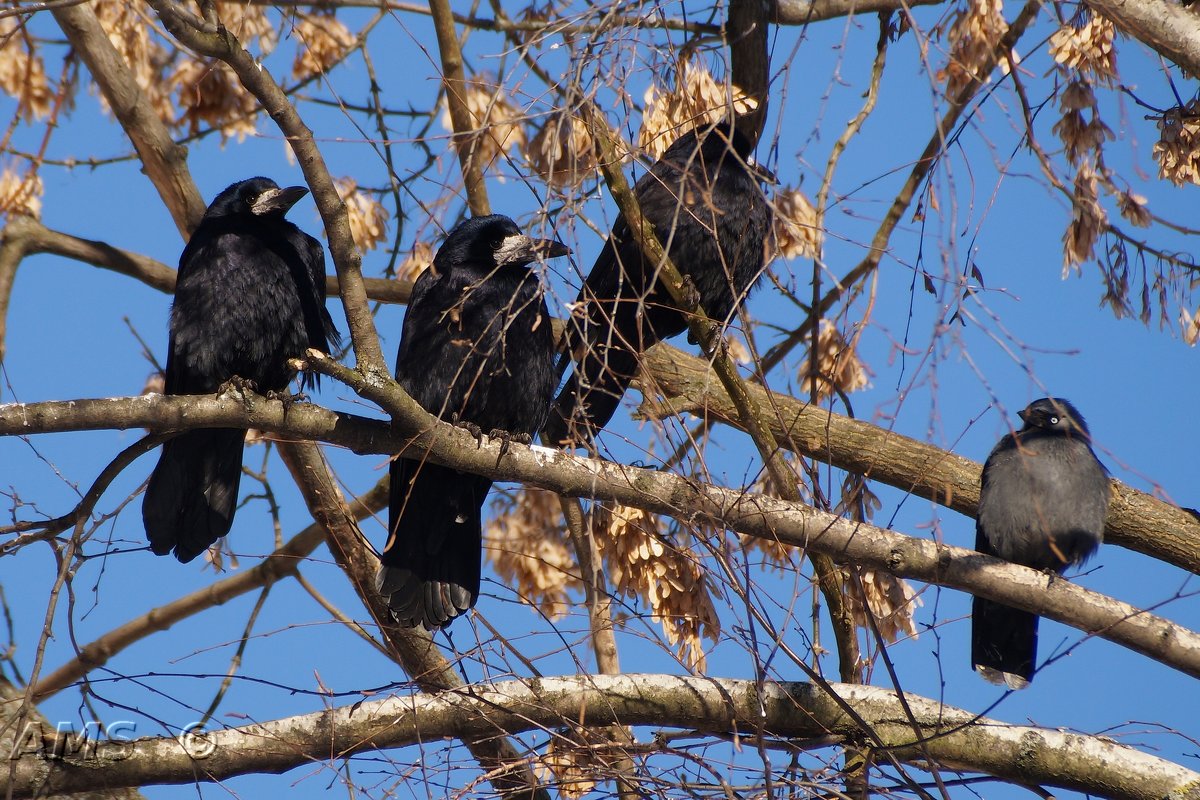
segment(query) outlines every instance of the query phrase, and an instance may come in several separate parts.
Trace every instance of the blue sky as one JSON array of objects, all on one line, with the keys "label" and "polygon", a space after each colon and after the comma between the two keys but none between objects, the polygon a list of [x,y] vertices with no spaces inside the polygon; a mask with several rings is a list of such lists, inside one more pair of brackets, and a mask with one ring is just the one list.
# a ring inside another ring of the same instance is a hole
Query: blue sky
[{"label": "blue sky", "polygon": [[[1027,402],[1050,393],[1072,399],[1090,422],[1099,456],[1115,476],[1142,490],[1158,490],[1184,506],[1198,506],[1194,459],[1200,438],[1193,409],[1200,389],[1197,355],[1168,330],[1115,316],[1098,302],[1104,290],[1094,263],[1062,278],[1062,236],[1071,210],[1045,187],[1036,162],[1022,147],[1014,96],[1005,84],[973,117],[935,181],[941,213],[929,210],[923,226],[906,214],[880,269],[876,303],[861,340],[861,356],[873,373],[870,387],[852,396],[856,415],[981,461]],[[1030,722],[1122,737],[1196,769],[1196,747],[1179,734],[1196,736],[1193,680],[1122,648],[1043,621],[1040,657],[1063,645],[1073,653],[1039,673],[1031,689],[1006,697],[970,673],[967,655],[969,597],[927,586],[916,618],[923,634],[889,649],[905,690],[979,712],[1013,723]],[[40,255],[23,264],[14,291],[0,400],[7,402],[137,394],[150,371],[124,317],[163,359],[169,298],[126,278]],[[324,699],[254,682],[259,678],[287,687],[355,692],[404,681],[397,668],[347,633],[292,581],[273,587],[217,719],[230,725],[320,709]],[[777,152],[758,154],[787,183],[813,193],[832,143],[859,106],[876,36],[874,17],[853,23],[838,21],[779,31],[773,42],[774,95],[767,135],[777,138]],[[839,200],[827,218],[826,282],[857,264],[880,216],[933,129],[930,83],[911,33],[892,44],[878,108],[844,156],[834,186]],[[111,675],[160,677],[97,683],[100,713],[109,720],[137,717],[139,734],[160,734],[155,719],[182,726],[213,698],[255,601],[253,593],[141,642],[112,660]],[[138,498],[95,533],[89,559],[75,580],[73,635],[81,644],[150,608],[213,582],[212,571],[153,557],[143,548]],[[44,168],[46,225],[174,263],[183,243],[148,182],[131,163],[93,169]],[[67,510],[113,455],[141,434],[133,431],[0,440],[0,488],[31,503],[17,517],[54,516]],[[1081,584],[1200,629],[1194,576],[1111,545],[1088,563]],[[372,51],[384,98],[393,106],[428,104],[437,89],[431,27],[424,16],[385,19]],[[1176,189],[1156,180],[1150,148],[1157,134],[1140,108],[1110,92],[1102,103],[1116,138],[1106,149],[1107,162],[1166,216],[1185,223],[1195,187]],[[205,199],[242,177],[265,173],[283,184],[301,181],[269,119],[255,137],[221,146],[213,136],[191,145],[190,164]],[[56,567],[47,547],[31,547],[0,564],[0,581],[12,618],[17,664],[28,673]],[[479,611],[511,637],[536,631],[522,646],[548,675],[578,669],[557,637],[487,574]],[[335,175],[354,175],[362,185],[384,185],[382,162],[340,111],[303,107]],[[970,547],[974,521],[876,484],[883,506],[874,521],[908,534]],[[92,96],[80,95],[78,107],[52,141],[53,156],[116,155],[130,149]],[[312,767],[282,777],[249,777],[199,789],[206,798],[286,787],[310,797],[341,790],[332,770]],[[546,277],[556,301],[570,300],[602,241],[583,226],[561,217],[557,228],[576,250],[570,266],[553,265]],[[482,647],[488,663],[466,662],[468,675],[496,679],[526,671],[479,627],[459,623],[451,631],[459,651]],[[747,485],[758,467],[742,435],[725,429],[706,452],[707,467],[733,485]],[[672,657],[653,638],[658,626],[641,623],[621,638],[622,664],[629,671],[679,671]],[[1121,74],[1142,98],[1165,105],[1173,101],[1154,57],[1123,41]],[[273,547],[264,503],[252,501],[238,516],[232,540],[245,568]],[[510,179],[489,184],[494,209],[527,222],[543,199],[509,167]],[[358,619],[366,615],[322,548],[304,573],[330,600]],[[713,675],[752,678],[753,662],[727,613],[725,635],[708,660]],[[1038,100],[1049,92],[1045,23],[1023,41],[1023,77]],[[476,68],[524,75],[497,35],[476,33],[470,39],[469,59]],[[328,453],[348,491],[366,491],[380,476],[383,458]],[[286,473],[275,460],[269,470],[282,507],[285,538],[310,522]],[[797,312],[766,281],[750,304],[754,317],[782,327],[799,323]],[[625,420],[606,437],[614,455],[643,459],[647,433]],[[147,476],[156,455],[142,457],[107,493],[100,507],[110,512]],[[965,324],[950,323],[955,278],[977,263],[986,284],[963,302]],[[45,660],[51,670],[73,652],[64,596]],[[359,780],[381,795],[395,769],[383,757],[355,760]],[[327,384],[315,399],[336,409],[373,414],[346,389]],[[403,308],[383,308],[377,319],[385,354],[396,350]],[[340,76],[339,91],[351,102],[365,97],[366,69],[354,60]],[[586,667],[585,617],[579,609],[560,628]],[[788,573],[762,575],[764,591],[775,597],[810,589]],[[78,693],[65,692],[42,706],[53,719],[79,719]],[[797,260],[774,268],[806,291],[812,262]],[[1187,238],[1156,227],[1144,234],[1161,247],[1190,251]],[[603,228],[615,216],[611,198],[595,196],[586,211]],[[640,101],[649,53],[639,50],[627,91]],[[310,200],[304,200],[291,218],[315,234],[321,226]],[[1036,129],[1049,148],[1057,109],[1051,102],[1037,118]],[[437,782],[446,751],[430,744],[423,775]],[[378,250],[363,259],[366,275],[379,275],[388,257]],[[773,389],[795,390],[795,368],[771,375]],[[789,643],[806,642],[806,612],[789,624]],[[403,245],[428,224],[411,205]],[[539,58],[554,74],[564,69],[563,53],[544,49]],[[393,787],[401,796],[443,793],[433,784]],[[149,797],[193,796],[195,788],[147,789]],[[773,676],[798,681],[800,671],[776,659]],[[1020,789],[988,785],[983,797],[1018,797]],[[409,186],[421,198],[434,193],[432,181]],[[935,294],[926,293],[917,264],[932,277]],[[259,466],[263,450],[247,448],[247,465]],[[774,335],[764,326],[755,333],[764,350]],[[456,164],[445,154],[440,174],[455,175]],[[280,72],[291,60],[281,54],[267,64]],[[846,317],[861,320],[866,306],[859,300]],[[382,526],[366,524],[366,533],[381,543]],[[931,26],[938,11],[924,9],[917,18]],[[402,140],[395,147],[403,159],[416,157]]]}]

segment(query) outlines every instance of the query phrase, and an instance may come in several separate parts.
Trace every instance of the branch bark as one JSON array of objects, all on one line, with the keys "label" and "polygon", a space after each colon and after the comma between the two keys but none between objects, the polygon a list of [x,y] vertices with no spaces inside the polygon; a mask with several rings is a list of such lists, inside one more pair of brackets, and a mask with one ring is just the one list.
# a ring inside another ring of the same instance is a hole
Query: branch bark
[{"label": "branch bark", "polygon": [[430,9],[432,13],[443,71],[444,90],[454,131],[455,148],[459,159],[469,206],[473,216],[487,215],[491,212],[479,156],[480,151],[475,138],[467,134],[477,127],[466,101],[467,87],[460,43],[455,27],[455,20],[447,0],[430,0]]},{"label": "branch bark", "polygon": [[[773,744],[803,750],[805,738],[828,744],[856,737],[861,732],[841,705],[825,691],[809,683],[760,683],[756,681],[642,674],[617,676],[578,676],[476,685],[433,695],[395,697],[207,734],[204,742],[190,742],[195,757],[175,738],[159,737],[99,746],[91,758],[48,761],[28,755],[16,760],[6,788],[16,797],[91,787],[101,780],[109,787],[213,781],[251,772],[278,773],[305,764],[337,762],[351,754],[420,743],[434,738],[484,736],[496,732],[552,731],[566,725],[648,725],[753,739],[760,731],[783,740]],[[866,722],[900,759],[921,762],[929,755],[951,768],[991,774],[1013,782],[1059,787],[1102,797],[1143,800],[1194,796],[1200,775],[1172,762],[1118,744],[1107,738],[1003,723],[909,694],[905,699],[916,729],[896,693],[876,687],[831,683],[831,689]]]},{"label": "branch bark", "polygon": [[330,442],[360,453],[395,454],[410,446],[434,462],[500,480],[514,480],[565,495],[615,501],[673,517],[685,523],[698,519],[738,532],[818,551],[838,560],[972,593],[1044,616],[1124,646],[1191,676],[1200,677],[1200,635],[1161,617],[1063,580],[961,548],[948,546],[851,521],[795,503],[706,484],[664,472],[580,457],[549,448],[514,445],[502,451],[502,442],[483,436],[478,443],[468,431],[434,420],[396,386],[369,384],[360,374],[331,361],[316,360],[324,374],[355,383],[352,388],[394,414],[394,425],[298,403],[285,412],[281,402],[253,397],[249,409],[241,397],[143,397],[0,405],[0,434],[139,427],[165,432],[202,427],[251,427],[294,438]]},{"label": "branch bark", "polygon": [[[168,265],[144,255],[116,247],[105,242],[85,239],[48,228],[38,220],[18,214],[12,218],[3,230],[0,246],[0,277],[4,274],[6,264],[9,259],[41,254],[57,255],[130,277],[167,294],[174,293],[176,270]],[[409,302],[413,285],[411,281],[380,278],[362,278],[367,298],[376,301],[399,304]],[[5,301],[9,294],[0,278],[0,342],[3,342],[3,323],[7,308]],[[337,274],[325,277],[327,295],[338,296],[342,293]],[[4,248],[12,248],[12,256],[4,252]]]},{"label": "branch bark", "polygon": [[[395,624],[383,598],[375,589],[375,576],[379,563],[354,521],[316,445],[310,442],[280,444],[280,454],[299,487],[314,518],[327,534],[329,547],[386,641],[394,658],[422,691],[431,693],[466,689],[463,679],[435,645],[431,636],[422,630],[402,628]],[[471,731],[461,737],[500,795],[507,800],[550,800],[549,795],[541,788],[530,766],[501,728],[492,725],[486,732]]]},{"label": "branch bark", "polygon": [[[770,392],[758,384],[750,384],[750,392],[761,407],[771,409],[770,423],[780,443],[791,450],[912,493],[974,518],[979,498],[980,463],[868,423],[835,414],[781,394]],[[1200,519],[1181,509],[1113,479],[1113,493],[1105,533],[1106,543],[1116,544],[1200,574]],[[714,375],[704,361],[661,344],[644,354],[643,368],[653,380],[646,382],[667,393],[670,412],[688,411],[701,416],[712,416],[728,424],[741,427],[736,408],[716,384]]]},{"label": "branch bark", "polygon": [[206,206],[186,166],[186,148],[176,144],[160,121],[110,40],[89,4],[52,8],[54,17],[78,55],[83,60],[133,145],[147,175],[157,189],[185,241],[205,211]]},{"label": "branch bark", "polygon": [[182,13],[171,0],[149,0],[151,5],[169,32],[185,46],[203,55],[219,59],[231,68],[247,91],[253,94],[287,139],[295,155],[325,225],[329,248],[338,275],[347,322],[359,368],[368,373],[388,374],[364,288],[361,270],[361,256],[354,244],[346,209],[310,130],[266,67],[245,50],[234,35],[219,24],[214,32],[194,27],[190,16]]}]

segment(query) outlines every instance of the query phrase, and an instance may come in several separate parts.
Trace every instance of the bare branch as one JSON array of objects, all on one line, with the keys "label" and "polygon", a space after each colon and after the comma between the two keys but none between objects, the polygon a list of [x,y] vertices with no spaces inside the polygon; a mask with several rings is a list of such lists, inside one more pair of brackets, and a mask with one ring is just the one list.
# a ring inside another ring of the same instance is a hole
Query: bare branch
[{"label": "bare branch", "polygon": [[85,63],[135,148],[147,175],[158,190],[182,236],[186,239],[203,214],[206,206],[186,167],[186,148],[176,144],[152,108],[105,32],[90,5],[54,6],[52,13],[74,48]]},{"label": "bare branch", "polygon": [[388,374],[366,296],[361,270],[361,256],[353,242],[347,212],[310,130],[268,70],[240,45],[236,37],[220,25],[215,33],[206,32],[204,25],[194,26],[192,18],[171,0],[151,0],[150,4],[166,27],[182,44],[202,54],[219,59],[229,65],[242,84],[260,103],[287,138],[301,168],[325,225],[330,250],[342,289],[343,303],[359,367],[366,372]]},{"label": "bare branch", "polygon": [[852,15],[863,15],[874,13],[905,12],[911,7],[942,4],[946,0],[775,0],[772,4],[772,21],[781,25],[800,25]]},{"label": "bare branch", "polygon": [[[238,573],[176,600],[156,607],[146,614],[110,631],[80,649],[77,657],[45,677],[34,687],[33,697],[39,701],[79,680],[92,670],[102,666],[115,655],[132,644],[154,633],[167,629],[181,620],[261,587],[268,586],[287,576],[296,574],[299,563],[321,544],[325,538],[323,528],[314,523],[293,537],[284,545],[252,568]],[[386,504],[386,493],[377,486],[366,503],[356,504],[356,515],[363,519]]]},{"label": "bare branch", "polygon": [[897,695],[883,688],[831,683],[836,699],[814,684],[648,675],[576,676],[477,685],[434,695],[396,697],[210,733],[194,757],[178,739],[161,737],[98,746],[92,758],[49,761],[28,754],[15,761],[7,785],[15,797],[88,788],[101,781],[108,787],[214,781],[252,772],[279,773],[304,764],[344,759],[352,754],[415,744],[439,737],[492,735],[498,729],[511,733],[557,729],[567,720],[585,720],[590,727],[614,724],[678,728],[718,735],[754,731],[782,739],[798,752],[811,739],[819,746],[858,736],[859,730],[842,705],[849,705],[901,759],[919,761],[930,755],[954,768],[991,774],[1015,782],[1059,787],[1102,797],[1145,800],[1186,796],[1200,780],[1200,774],[1172,762],[1118,744],[1109,738],[1003,723],[909,694],[908,710],[920,725],[916,733]]},{"label": "bare branch", "polygon": [[[801,500],[794,472],[785,461],[768,423],[764,409],[752,399],[729,354],[726,342],[720,328],[685,290],[686,283],[664,248],[652,223],[643,216],[635,196],[624,177],[612,135],[600,114],[589,104],[583,104],[584,116],[599,153],[599,164],[606,182],[647,262],[655,265],[660,276],[659,280],[687,321],[688,329],[712,364],[716,376],[737,410],[742,429],[749,434],[777,488],[786,500],[797,502]],[[828,606],[837,644],[840,677],[847,682],[854,682],[860,669],[857,630],[845,601],[839,572],[826,554],[816,552],[809,555],[818,578],[818,584]]]},{"label": "bare branch", "polygon": [[436,463],[500,480],[513,480],[570,496],[611,500],[691,522],[696,519],[734,531],[827,554],[838,560],[968,592],[1047,617],[1132,649],[1184,673],[1200,678],[1200,635],[1158,616],[1060,579],[963,548],[947,546],[840,518],[799,503],[710,485],[667,473],[580,457],[562,451],[514,445],[502,451],[502,441],[483,436],[478,443],[469,432],[446,423],[435,422],[395,385],[365,383],[360,374],[329,360],[314,359],[323,374],[356,381],[355,390],[393,413],[394,424],[334,412],[301,403],[285,411],[282,403],[254,397],[248,409],[241,397],[154,396],[9,405],[0,406],[0,434],[143,426],[161,432],[204,427],[252,427],[290,437],[331,442],[361,453],[420,452]]},{"label": "bare branch", "polygon": [[[385,600],[375,589],[375,576],[380,563],[352,519],[337,487],[316,445],[307,442],[280,445],[280,453],[296,481],[314,518],[327,532],[329,547],[387,642],[394,657],[422,691],[434,693],[465,688],[464,681],[434,644],[430,635],[424,630],[398,627],[393,621]],[[485,731],[465,734],[460,737],[490,777],[490,781],[502,797],[510,799],[551,800],[540,786],[532,770],[512,742],[507,739],[502,728],[492,725]]]},{"label": "bare branch", "polygon": [[[176,270],[152,258],[102,242],[84,239],[45,227],[41,222],[30,217],[18,215],[13,217],[3,231],[3,239],[0,243],[0,342],[3,342],[3,320],[6,315],[6,293],[3,281],[5,266],[12,257],[18,259],[37,254],[57,255],[113,271],[140,281],[153,288],[168,294],[175,291]],[[380,278],[362,278],[368,299],[389,303],[407,303],[412,291],[412,281]],[[336,275],[326,275],[326,294],[340,296],[340,286]]]},{"label": "bare branch", "polygon": [[455,148],[460,162],[469,205],[473,215],[479,216],[491,213],[480,161],[480,150],[477,140],[465,135],[476,127],[466,100],[467,89],[460,42],[455,27],[455,21],[447,0],[429,0],[437,37],[442,65],[444,90],[454,131]]}]

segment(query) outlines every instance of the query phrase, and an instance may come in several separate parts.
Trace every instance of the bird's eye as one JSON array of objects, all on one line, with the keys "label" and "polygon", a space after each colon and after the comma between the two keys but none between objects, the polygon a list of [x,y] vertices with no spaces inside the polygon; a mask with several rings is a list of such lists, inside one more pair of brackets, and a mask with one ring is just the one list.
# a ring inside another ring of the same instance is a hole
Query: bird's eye
[{"label": "bird's eye", "polygon": [[1060,420],[1058,416],[1051,416],[1049,421],[1052,425],[1056,425],[1058,424]]}]

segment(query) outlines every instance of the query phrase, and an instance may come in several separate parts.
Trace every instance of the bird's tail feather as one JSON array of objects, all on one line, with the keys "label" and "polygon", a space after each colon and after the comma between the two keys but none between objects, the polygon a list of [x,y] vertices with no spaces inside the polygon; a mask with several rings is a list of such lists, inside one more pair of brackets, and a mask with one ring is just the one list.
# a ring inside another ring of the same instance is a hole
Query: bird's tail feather
[{"label": "bird's tail feather", "polygon": [[481,508],[491,484],[491,480],[427,462],[400,458],[392,462],[389,513],[389,537],[381,558],[382,564],[376,578],[376,588],[386,599],[394,619],[403,627],[422,626],[429,630],[444,627],[474,606],[479,594],[482,551]]},{"label": "bird's tail feather", "polygon": [[973,602],[972,617],[972,665],[984,678],[994,683],[1004,684],[1013,689],[1025,688],[1032,679],[1036,666],[1037,638],[1039,617],[1036,615],[982,598],[976,597]]},{"label": "bird's tail feather", "polygon": [[144,497],[142,509],[144,525],[152,551],[160,556],[173,551],[179,562],[189,562],[229,532],[235,512],[240,482],[245,431],[240,429],[207,429],[186,432],[164,443],[159,461],[152,474]]}]

